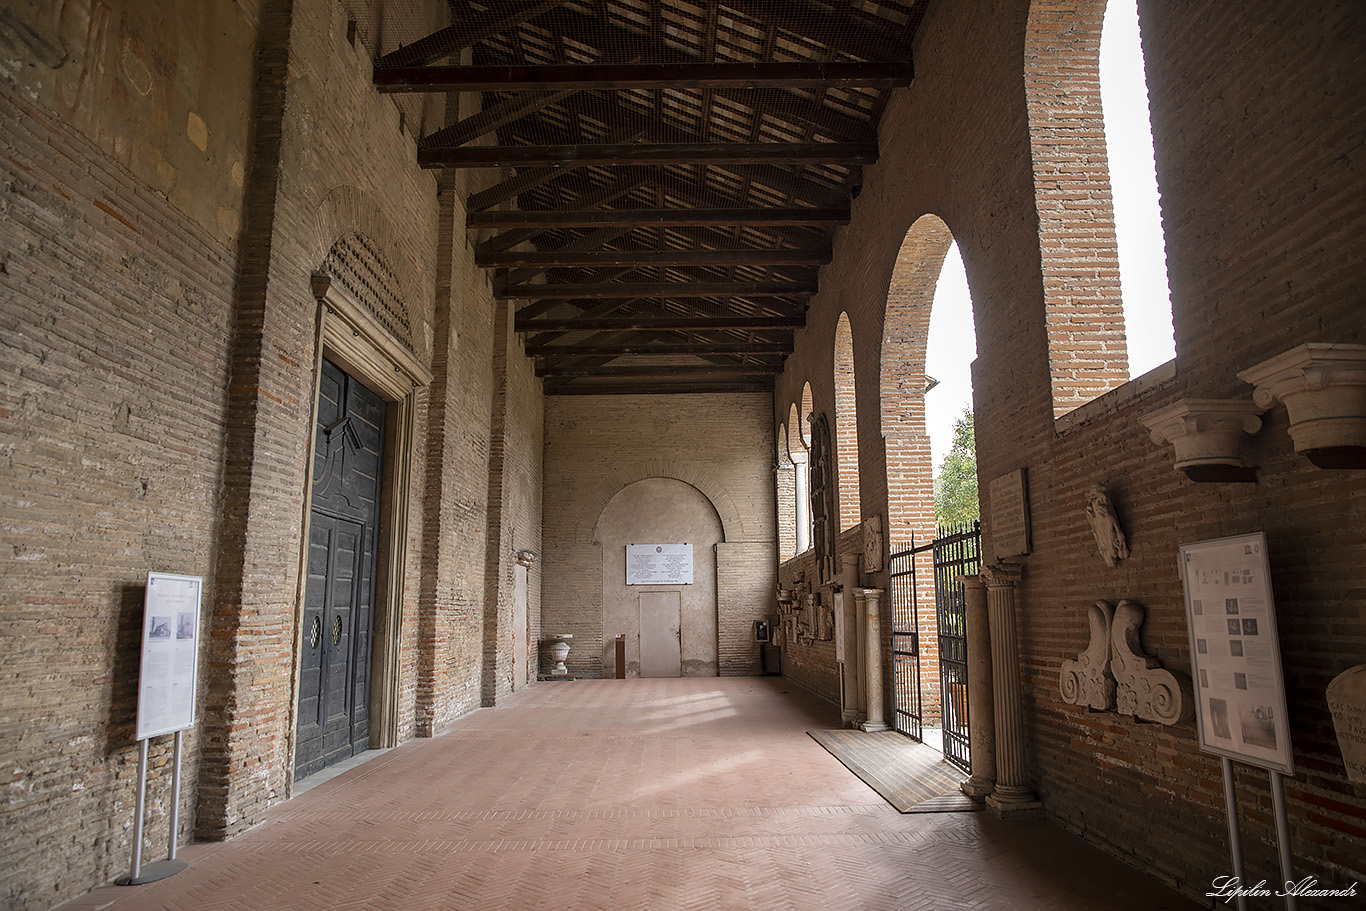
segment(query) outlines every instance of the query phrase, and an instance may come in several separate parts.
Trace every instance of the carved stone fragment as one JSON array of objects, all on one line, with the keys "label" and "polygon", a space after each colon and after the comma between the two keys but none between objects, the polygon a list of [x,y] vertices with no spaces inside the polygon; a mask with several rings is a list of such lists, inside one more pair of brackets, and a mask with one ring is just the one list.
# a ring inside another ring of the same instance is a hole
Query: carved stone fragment
[{"label": "carved stone fragment", "polygon": [[1117,562],[1128,557],[1129,552],[1125,536],[1120,524],[1115,510],[1106,492],[1099,484],[1088,489],[1086,513],[1088,523],[1092,529],[1099,553],[1107,566],[1115,566]]},{"label": "carved stone fragment", "polygon": [[1063,702],[1074,705],[1083,705],[1098,711],[1113,711],[1116,704],[1116,680],[1110,669],[1111,649],[1111,631],[1114,608],[1109,602],[1099,600],[1089,608],[1090,641],[1086,650],[1078,654],[1077,659],[1063,661],[1059,681]]},{"label": "carved stone fragment", "polygon": [[1143,652],[1139,632],[1144,620],[1144,609],[1140,604],[1126,599],[1120,601],[1113,616],[1111,639],[1111,669],[1116,682],[1116,705],[1118,713],[1133,715],[1139,719],[1170,725],[1187,721],[1194,717],[1194,700],[1189,680],[1161,668],[1157,659]]}]

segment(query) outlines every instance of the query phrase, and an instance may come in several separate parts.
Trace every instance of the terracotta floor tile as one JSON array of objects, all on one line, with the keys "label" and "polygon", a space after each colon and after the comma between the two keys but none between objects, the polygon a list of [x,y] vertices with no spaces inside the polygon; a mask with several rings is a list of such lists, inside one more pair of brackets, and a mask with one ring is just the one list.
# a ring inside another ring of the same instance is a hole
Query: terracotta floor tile
[{"label": "terracotta floor tile", "polygon": [[515,694],[497,708],[474,711],[433,739],[408,742],[275,807],[266,823],[228,843],[189,845],[179,853],[191,866],[167,881],[136,887],[105,886],[62,906],[62,911],[195,908],[205,911],[310,911],[314,909],[509,911],[620,909],[659,911],[1001,909],[1149,911],[1200,907],[1043,821],[1002,822],[985,813],[899,814],[805,733],[839,726],[836,709],[773,677],[670,680],[589,680],[539,685]]}]

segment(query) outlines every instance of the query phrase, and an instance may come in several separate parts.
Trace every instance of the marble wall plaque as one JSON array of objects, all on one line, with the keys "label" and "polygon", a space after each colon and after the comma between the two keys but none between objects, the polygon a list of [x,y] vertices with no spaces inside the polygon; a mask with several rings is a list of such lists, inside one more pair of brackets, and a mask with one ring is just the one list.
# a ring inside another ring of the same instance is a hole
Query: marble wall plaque
[{"label": "marble wall plaque", "polygon": [[990,529],[991,553],[996,560],[1030,554],[1030,534],[1026,476],[1026,470],[1021,468],[990,481],[988,490],[991,512]]},{"label": "marble wall plaque", "polygon": [[1357,783],[1366,783],[1366,664],[1353,667],[1337,676],[1327,687],[1327,700],[1331,713],[1348,780]]}]

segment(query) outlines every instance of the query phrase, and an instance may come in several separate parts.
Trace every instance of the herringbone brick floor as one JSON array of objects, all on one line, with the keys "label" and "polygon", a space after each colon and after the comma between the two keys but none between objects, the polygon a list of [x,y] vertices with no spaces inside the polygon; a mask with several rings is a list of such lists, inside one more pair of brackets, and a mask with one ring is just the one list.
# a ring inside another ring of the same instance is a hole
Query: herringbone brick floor
[{"label": "herringbone brick floor", "polygon": [[372,909],[376,911],[515,911],[812,909],[816,911],[952,909],[1157,911],[1198,906],[1042,821],[1002,822],[983,812],[900,815],[804,732],[838,726],[837,711],[776,678],[691,679],[549,682],[517,693],[498,708],[476,711],[434,739],[407,743],[275,808],[265,824],[227,843],[190,845],[179,853],[191,866],[173,878],[137,887],[106,886],[63,906],[63,911],[150,909],[237,911]]}]

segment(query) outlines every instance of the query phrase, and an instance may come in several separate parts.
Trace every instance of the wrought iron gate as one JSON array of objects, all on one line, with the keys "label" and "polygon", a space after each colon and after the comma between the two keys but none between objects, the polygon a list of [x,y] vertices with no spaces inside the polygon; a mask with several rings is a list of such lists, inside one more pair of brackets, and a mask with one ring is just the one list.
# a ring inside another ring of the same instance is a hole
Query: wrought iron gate
[{"label": "wrought iron gate", "polygon": [[912,548],[891,554],[889,563],[892,613],[892,644],[894,679],[894,728],[917,740],[922,740],[923,726],[919,633],[917,629],[914,564],[916,549]]},{"label": "wrought iron gate", "polygon": [[[943,746],[944,757],[967,772],[970,754],[967,699],[966,595],[958,576],[976,574],[980,569],[980,526],[975,522],[956,528],[943,528],[932,542],[893,553],[889,565],[893,621],[892,640],[896,729],[919,741],[923,738],[924,716],[921,656],[922,633],[937,636],[938,644]],[[918,603],[933,592],[937,630],[920,630]],[[933,556],[933,584],[916,571],[916,557],[930,550]]]},{"label": "wrought iron gate", "polygon": [[968,709],[966,615],[965,589],[958,577],[979,573],[981,564],[981,540],[979,523],[975,521],[954,530],[940,528],[940,534],[933,543],[935,600],[938,631],[944,757],[965,771],[970,771],[970,746]]}]

